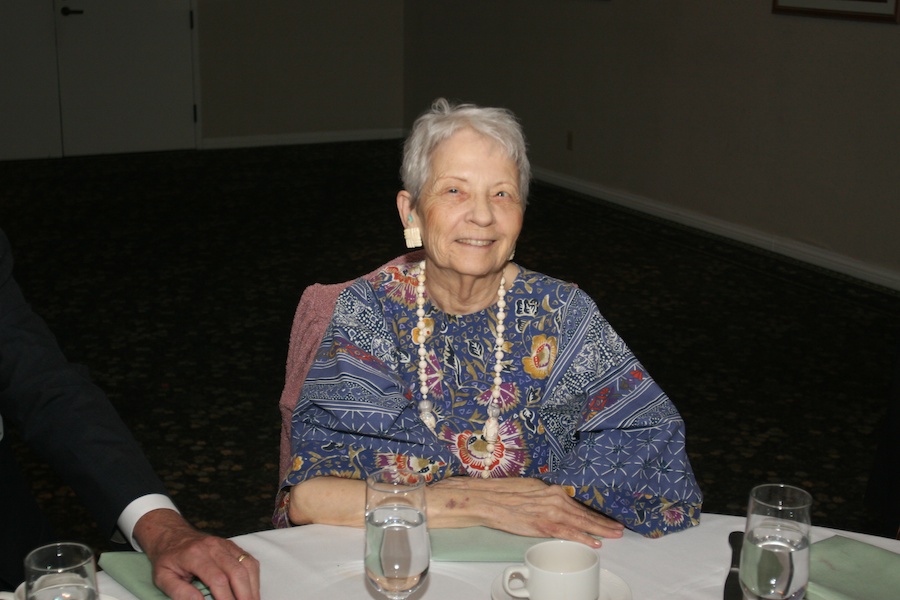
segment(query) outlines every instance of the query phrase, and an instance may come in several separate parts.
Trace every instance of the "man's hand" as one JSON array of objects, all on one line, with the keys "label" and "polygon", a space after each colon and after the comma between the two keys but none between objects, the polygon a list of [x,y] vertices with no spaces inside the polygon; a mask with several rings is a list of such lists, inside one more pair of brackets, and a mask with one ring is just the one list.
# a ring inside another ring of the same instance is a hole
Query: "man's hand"
[{"label": "man's hand", "polygon": [[152,563],[154,584],[174,600],[203,600],[203,594],[190,583],[195,578],[201,580],[211,591],[216,600],[260,600],[259,562],[231,541],[205,534],[195,529],[179,514],[172,510],[160,509],[149,512],[138,521],[134,530],[134,536]]}]

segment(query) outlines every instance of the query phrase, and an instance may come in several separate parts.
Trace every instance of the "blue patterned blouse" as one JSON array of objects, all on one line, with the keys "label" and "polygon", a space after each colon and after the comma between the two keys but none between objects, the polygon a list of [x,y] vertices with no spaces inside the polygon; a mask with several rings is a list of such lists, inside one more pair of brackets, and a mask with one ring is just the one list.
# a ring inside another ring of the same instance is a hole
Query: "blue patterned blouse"
[{"label": "blue patterned blouse", "polygon": [[415,298],[415,264],[386,267],[375,279],[359,279],[340,295],[331,321],[302,390],[291,424],[292,465],[283,485],[275,525],[287,526],[285,499],[288,488],[314,476],[332,476],[361,479],[374,470],[397,463],[425,474],[429,482],[460,475],[481,477],[487,468],[491,477],[532,477],[563,486],[571,496],[646,536],[657,537],[698,524],[702,499],[685,450],[685,426],[675,407],[596,308],[594,302],[577,287],[523,268],[508,292],[499,441],[488,461],[482,432],[493,378],[496,307],[462,316],[445,314],[427,302],[425,319],[433,333],[426,341],[429,395],[438,421],[435,435],[420,421]]}]

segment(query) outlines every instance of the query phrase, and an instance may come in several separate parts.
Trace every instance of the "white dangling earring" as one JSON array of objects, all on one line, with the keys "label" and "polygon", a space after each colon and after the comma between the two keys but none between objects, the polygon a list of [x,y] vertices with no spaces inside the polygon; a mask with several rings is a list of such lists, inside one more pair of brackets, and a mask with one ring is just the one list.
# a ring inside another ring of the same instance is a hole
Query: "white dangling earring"
[{"label": "white dangling earring", "polygon": [[412,227],[404,229],[404,235],[407,248],[412,249],[422,247],[422,242],[420,229],[417,227]]},{"label": "white dangling earring", "polygon": [[512,261],[513,260],[515,256],[516,249],[514,246],[509,256],[508,261]]},{"label": "white dangling earring", "polygon": [[[404,228],[404,236],[407,248],[411,249],[418,248],[423,246],[420,229],[415,226]],[[408,217],[408,222],[412,224],[413,220],[411,213]]]}]

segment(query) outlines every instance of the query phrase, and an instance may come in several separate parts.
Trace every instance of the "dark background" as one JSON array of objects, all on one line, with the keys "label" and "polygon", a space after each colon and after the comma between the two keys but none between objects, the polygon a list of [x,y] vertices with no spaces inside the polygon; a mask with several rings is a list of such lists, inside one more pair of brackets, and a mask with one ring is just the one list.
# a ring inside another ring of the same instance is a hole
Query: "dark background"
[{"label": "dark background", "polygon": [[[302,290],[311,283],[349,280],[406,251],[395,206],[401,143],[397,140],[249,149],[171,152],[0,163],[0,225],[10,237],[16,260],[16,277],[33,306],[48,322],[70,360],[87,365],[133,431],[184,514],[202,530],[229,536],[269,527],[278,478],[279,402],[291,320]],[[743,514],[749,489],[759,482],[778,481],[799,485],[812,492],[814,524],[866,532],[872,527],[862,500],[875,449],[875,435],[900,340],[900,294],[536,182],[515,260],[528,267],[581,285],[677,404],[687,424],[688,450],[709,512]],[[20,451],[40,501],[64,537],[84,539],[101,551],[107,543],[72,493],[24,448]]]}]

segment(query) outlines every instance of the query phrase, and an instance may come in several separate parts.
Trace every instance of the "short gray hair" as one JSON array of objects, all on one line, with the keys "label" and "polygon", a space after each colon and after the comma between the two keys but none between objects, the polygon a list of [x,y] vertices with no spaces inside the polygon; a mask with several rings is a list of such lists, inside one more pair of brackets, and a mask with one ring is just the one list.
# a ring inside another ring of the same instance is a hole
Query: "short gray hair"
[{"label": "short gray hair", "polygon": [[480,107],[473,104],[450,104],[445,98],[438,98],[433,103],[431,109],[425,112],[414,122],[412,130],[404,144],[401,178],[405,189],[412,196],[412,206],[416,205],[431,174],[431,159],[436,147],[459,130],[470,128],[480,134],[497,142],[516,165],[519,177],[519,188],[522,206],[526,206],[531,174],[531,169],[526,150],[526,143],[521,126],[513,113],[505,108]]}]

